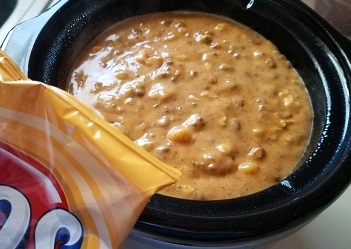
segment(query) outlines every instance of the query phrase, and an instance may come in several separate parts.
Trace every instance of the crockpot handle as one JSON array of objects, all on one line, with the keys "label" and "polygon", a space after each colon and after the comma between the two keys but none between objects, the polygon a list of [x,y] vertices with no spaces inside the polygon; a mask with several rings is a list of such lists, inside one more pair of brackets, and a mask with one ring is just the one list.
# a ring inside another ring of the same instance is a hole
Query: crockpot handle
[{"label": "crockpot handle", "polygon": [[62,5],[63,5],[69,0],[61,0],[54,5],[50,8],[38,16],[23,22],[14,27],[7,35],[1,47],[20,68],[25,75],[28,75],[28,64],[32,48],[41,30],[46,23]]}]

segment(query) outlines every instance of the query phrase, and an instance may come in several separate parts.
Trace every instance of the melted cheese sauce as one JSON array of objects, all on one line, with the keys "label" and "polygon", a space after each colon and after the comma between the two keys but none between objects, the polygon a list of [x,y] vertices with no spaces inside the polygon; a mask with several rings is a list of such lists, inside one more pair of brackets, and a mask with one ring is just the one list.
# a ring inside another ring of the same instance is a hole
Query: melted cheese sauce
[{"label": "melted cheese sauce", "polygon": [[177,183],[162,190],[161,194],[187,199],[208,200],[233,198],[250,194],[272,186],[290,174],[303,154],[311,131],[312,113],[309,97],[299,76],[287,60],[272,43],[246,27],[222,18],[198,13],[157,13],[133,18],[117,24],[99,36],[85,51],[74,67],[68,89],[76,97],[94,108],[109,122],[120,129],[131,139],[164,162],[181,170],[183,175]]}]

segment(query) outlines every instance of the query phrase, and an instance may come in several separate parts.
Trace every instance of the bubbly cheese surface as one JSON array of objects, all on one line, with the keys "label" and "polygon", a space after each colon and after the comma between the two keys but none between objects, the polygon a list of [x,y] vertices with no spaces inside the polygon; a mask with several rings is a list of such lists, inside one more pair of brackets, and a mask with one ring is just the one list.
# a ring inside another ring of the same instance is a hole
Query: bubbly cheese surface
[{"label": "bubbly cheese surface", "polygon": [[221,17],[197,13],[157,13],[132,18],[119,23],[102,33],[84,52],[74,66],[67,90],[84,102],[96,109],[106,120],[123,131],[133,141],[164,162],[181,170],[182,176],[178,182],[159,192],[162,194],[186,199],[209,200],[233,198],[251,194],[276,184],[292,172],[303,154],[310,135],[313,115],[309,97],[302,80],[290,63],[273,44],[249,28]]}]

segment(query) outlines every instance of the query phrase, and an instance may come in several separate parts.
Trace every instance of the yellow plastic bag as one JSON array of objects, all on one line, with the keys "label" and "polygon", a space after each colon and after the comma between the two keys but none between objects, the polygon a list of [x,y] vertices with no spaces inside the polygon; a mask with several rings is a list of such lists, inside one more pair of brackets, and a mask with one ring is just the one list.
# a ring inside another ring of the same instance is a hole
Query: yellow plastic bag
[{"label": "yellow plastic bag", "polygon": [[164,164],[133,143],[116,128],[111,126],[95,114],[95,112],[61,89],[27,79],[13,62],[0,50],[0,167],[1,171],[0,178],[0,248],[31,248],[46,249],[63,248],[67,249],[84,248],[118,248],[129,233],[150,197],[158,190],[176,181],[180,174],[177,170]]}]

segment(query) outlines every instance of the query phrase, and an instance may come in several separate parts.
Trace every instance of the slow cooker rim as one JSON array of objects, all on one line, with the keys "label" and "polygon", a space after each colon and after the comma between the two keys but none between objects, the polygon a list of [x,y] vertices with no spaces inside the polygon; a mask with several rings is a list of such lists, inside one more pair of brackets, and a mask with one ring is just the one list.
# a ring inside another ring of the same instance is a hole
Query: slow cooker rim
[{"label": "slow cooker rim", "polygon": [[[290,6],[299,6],[297,2],[296,4],[291,1],[288,1],[284,0],[286,1],[281,1],[280,4],[277,3],[273,1],[266,1],[269,2],[272,4],[274,4],[279,7],[282,8],[283,5],[284,7],[284,2],[286,5],[286,3]],[[223,201],[223,200],[218,201],[214,201],[206,202],[207,204],[212,205],[214,202],[214,204],[228,202],[235,202],[238,200],[236,199],[234,200],[227,200]],[[268,191],[269,191],[273,188],[270,189],[261,191],[261,192],[252,195],[252,196],[260,198],[261,193]],[[185,200],[177,200],[175,201],[179,202],[183,204],[189,201]],[[328,29],[323,29],[322,32],[324,32],[328,31]],[[71,4],[73,2],[67,1],[67,4]],[[282,186],[279,184],[275,186]],[[175,200],[175,198],[172,198],[170,199]],[[189,202],[194,203],[194,201],[191,201]],[[296,11],[299,11],[299,9],[296,9]],[[158,198],[164,198],[162,196]],[[248,197],[242,197],[245,199]],[[148,206],[146,209],[147,209],[150,207]],[[62,8],[63,9],[65,6],[62,7]],[[259,4],[259,3],[260,2],[256,3]],[[241,215],[243,215],[242,213]],[[301,9],[300,10],[301,12]],[[44,28],[45,30],[45,27]]]},{"label": "slow cooker rim", "polygon": [[[333,172],[333,174],[326,178],[322,185],[327,190],[326,183],[332,183],[332,185],[335,185],[333,190],[328,198],[325,197],[324,203],[322,203],[322,206],[315,207],[315,209],[310,208],[310,213],[300,219],[307,219],[312,216],[314,212],[319,212],[331,203],[338,195],[335,196],[335,193],[341,194],[341,193],[346,187],[350,182],[350,170],[347,170],[344,165],[351,162],[349,152],[347,155],[343,155],[343,158],[339,165],[336,168],[336,172]],[[334,30],[325,23],[316,14],[308,12],[306,13],[316,19],[313,23],[323,27],[323,30],[318,32],[322,32],[333,44],[334,39],[330,34],[336,35]],[[298,1],[294,1],[282,0],[279,4],[273,1],[269,0],[268,2],[271,4],[275,4],[280,7],[283,6],[293,6],[297,12],[306,12],[305,7],[303,7],[303,4]],[[235,204],[239,200],[237,199],[233,200],[227,200],[206,202],[207,204],[211,203],[210,205],[220,202],[223,203],[227,202]],[[350,73],[350,65],[349,61],[344,61],[342,67],[345,71],[348,67]],[[267,190],[264,190],[259,193],[251,195],[250,199],[256,196],[270,191],[275,188],[271,188]],[[67,3],[63,4],[61,11],[67,4],[67,8],[70,4],[74,4],[73,1],[65,0],[61,0]],[[338,56],[337,55],[338,59],[342,61],[348,59],[343,57],[342,52],[337,52]],[[339,184],[334,182],[335,180],[340,178],[339,175],[343,175],[342,179]],[[308,187],[305,194],[314,194],[312,190]],[[350,143],[346,143],[345,149],[350,152]],[[146,218],[142,215],[141,219],[137,223],[136,228],[140,223],[144,222],[143,218]],[[152,199],[159,198],[163,198],[169,200],[169,198],[157,195]],[[276,186],[284,189],[287,186],[283,186],[280,184],[276,185]],[[177,200],[178,202],[183,203],[188,202],[187,200]],[[350,134],[350,128],[348,125],[346,133]],[[144,215],[147,213],[150,206],[145,209]],[[348,76],[348,84],[350,84],[350,76]],[[334,43],[335,47],[339,47],[337,43]],[[190,201],[193,205],[196,201]],[[168,215],[171,214],[168,212],[164,212]],[[312,17],[308,20],[312,21]],[[205,202],[197,202],[200,204]],[[260,3],[258,0],[256,4]],[[223,0],[227,2],[229,1]],[[145,221],[146,223],[149,221]],[[54,19],[54,12],[53,17]]]}]

